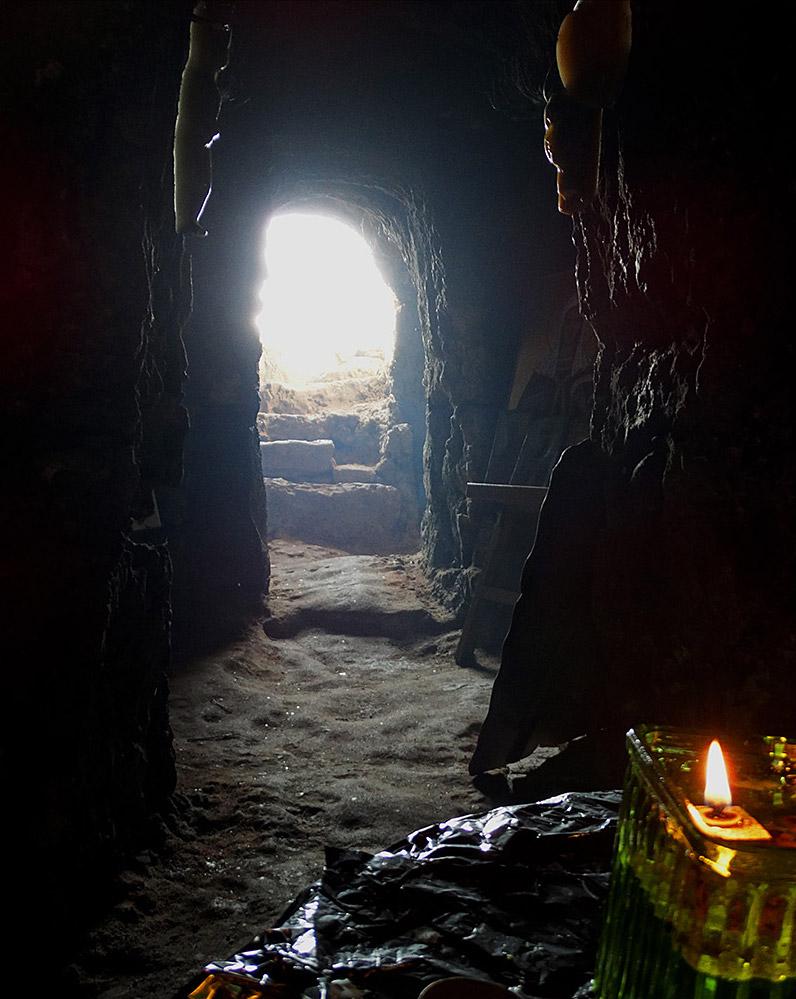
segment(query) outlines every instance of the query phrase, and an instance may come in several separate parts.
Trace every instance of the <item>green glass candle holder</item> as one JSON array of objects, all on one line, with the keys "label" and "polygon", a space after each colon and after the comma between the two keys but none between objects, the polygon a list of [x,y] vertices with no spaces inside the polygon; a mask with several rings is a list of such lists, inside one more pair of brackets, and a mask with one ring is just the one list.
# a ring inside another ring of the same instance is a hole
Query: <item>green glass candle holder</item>
[{"label": "green glass candle holder", "polygon": [[777,737],[742,740],[723,738],[735,803],[751,816],[764,839],[733,839],[724,828],[706,834],[694,821],[695,806],[703,805],[705,762],[711,736],[667,728],[641,728],[627,733],[629,761],[615,843],[610,891],[593,985],[598,999],[796,999],[796,774],[796,742]]}]

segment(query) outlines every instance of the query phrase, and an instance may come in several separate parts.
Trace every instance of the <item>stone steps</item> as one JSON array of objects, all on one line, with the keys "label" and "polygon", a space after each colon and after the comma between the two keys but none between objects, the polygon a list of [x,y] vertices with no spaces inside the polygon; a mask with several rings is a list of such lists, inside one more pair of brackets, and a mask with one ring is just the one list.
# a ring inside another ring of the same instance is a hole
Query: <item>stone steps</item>
[{"label": "stone steps", "polygon": [[369,483],[377,481],[377,468],[375,464],[355,463],[337,463],[335,459],[335,443],[330,440],[290,440],[260,441],[261,467],[265,478],[280,478],[295,482],[328,482],[347,483],[356,482]]},{"label": "stone steps", "polygon": [[334,442],[335,458],[338,464],[375,464],[379,461],[381,441],[385,424],[371,416],[365,416],[355,413],[324,412],[310,415],[301,415],[286,413],[259,413],[257,423],[261,439],[268,443],[291,441],[317,441],[330,440]]},{"label": "stone steps", "polygon": [[357,464],[344,464],[340,465],[336,465],[333,471],[335,483],[369,483],[376,482],[377,478],[377,470],[376,466]]},{"label": "stone steps", "polygon": [[402,552],[406,546],[404,538],[406,527],[400,491],[393,486],[377,483],[348,482],[340,483],[298,483],[279,478],[268,478],[266,482],[269,533],[270,537],[289,537],[312,544],[335,548],[355,554],[385,554]]},{"label": "stone steps", "polygon": [[268,478],[282,478],[294,481],[332,481],[335,464],[334,456],[335,448],[334,442],[328,438],[318,440],[284,440],[260,441],[260,456],[263,475]]},{"label": "stone steps", "polygon": [[361,463],[335,463],[336,445],[332,439],[286,440],[260,441],[261,462],[266,485],[269,537],[290,537],[307,543],[337,548],[357,554],[379,554],[399,552],[405,549],[406,517],[400,492],[395,486],[378,482],[377,465]]}]

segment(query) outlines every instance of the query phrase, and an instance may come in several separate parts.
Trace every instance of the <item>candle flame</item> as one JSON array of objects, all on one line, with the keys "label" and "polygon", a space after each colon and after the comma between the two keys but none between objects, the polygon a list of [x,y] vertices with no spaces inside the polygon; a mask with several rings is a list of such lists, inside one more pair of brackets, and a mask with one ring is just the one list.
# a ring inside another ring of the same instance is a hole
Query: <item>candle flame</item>
[{"label": "candle flame", "polygon": [[709,748],[706,770],[706,780],[704,798],[705,805],[715,810],[720,811],[733,803],[724,758],[720,745],[717,740],[713,740]]}]

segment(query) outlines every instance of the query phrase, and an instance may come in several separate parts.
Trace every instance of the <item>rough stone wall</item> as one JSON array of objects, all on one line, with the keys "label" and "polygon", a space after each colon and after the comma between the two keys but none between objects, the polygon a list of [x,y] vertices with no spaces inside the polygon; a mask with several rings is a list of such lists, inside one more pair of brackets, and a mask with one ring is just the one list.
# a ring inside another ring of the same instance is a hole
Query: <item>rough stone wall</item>
[{"label": "rough stone wall", "polygon": [[[225,174],[223,160],[215,168],[215,182],[222,192],[202,219],[210,233],[206,240],[189,240],[186,250],[192,261],[193,314],[185,336],[190,377],[185,400],[191,417],[191,431],[186,444],[185,479],[177,503],[172,502],[167,529],[175,566],[175,639],[181,654],[198,645],[231,637],[257,610],[268,587],[270,567],[266,544],[266,512],[256,421],[259,408],[258,379],[259,342],[253,322],[261,260],[263,190],[237,197],[245,184],[243,171]],[[223,138],[234,147],[234,130],[227,126]]]},{"label": "rough stone wall", "polygon": [[772,152],[787,148],[791,129],[780,99],[792,46],[746,3],[728,11],[691,8],[685,20],[676,5],[654,2],[634,5],[634,45],[624,94],[606,118],[601,183],[597,202],[574,222],[579,298],[600,342],[591,442],[567,452],[555,472],[524,581],[474,768],[476,772],[517,757],[540,741],[553,743],[606,726],[670,721],[699,728],[791,731],[796,717],[793,596],[794,564],[793,298],[788,244],[793,216],[793,163]]},{"label": "rough stone wall", "polygon": [[[655,667],[633,700],[696,723],[707,714],[725,725],[790,726],[796,718],[796,696],[793,692],[794,622],[792,610],[794,537],[793,300],[788,241],[793,214],[793,164],[766,152],[787,147],[791,130],[779,99],[791,42],[773,36],[747,3],[715,19],[706,11],[694,12],[684,33],[675,12],[663,4],[650,4],[635,12],[636,55],[626,94],[607,130],[603,190],[598,208],[578,224],[578,281],[584,307],[602,344],[593,432],[621,475],[621,484],[608,493],[606,533],[595,569],[595,614],[607,662],[619,677],[631,679],[634,659]],[[704,708],[704,691],[716,684],[716,708]],[[686,74],[670,72],[673,65],[690,67]],[[750,123],[762,141],[751,141]]]},{"label": "rough stone wall", "polygon": [[90,2],[13,5],[5,13],[3,57],[5,237],[8,257],[2,283],[4,312],[0,394],[5,445],[2,502],[3,663],[5,672],[6,756],[10,800],[27,803],[12,810],[10,859],[25,858],[27,901],[47,899],[48,921],[78,912],[105,863],[153,834],[176,780],[167,710],[171,565],[166,548],[141,543],[129,528],[152,510],[152,489],[180,481],[187,417],[180,398],[185,365],[180,331],[189,307],[189,290],[181,270],[181,242],[173,233],[170,168],[173,123],[187,23],[180,5]]}]

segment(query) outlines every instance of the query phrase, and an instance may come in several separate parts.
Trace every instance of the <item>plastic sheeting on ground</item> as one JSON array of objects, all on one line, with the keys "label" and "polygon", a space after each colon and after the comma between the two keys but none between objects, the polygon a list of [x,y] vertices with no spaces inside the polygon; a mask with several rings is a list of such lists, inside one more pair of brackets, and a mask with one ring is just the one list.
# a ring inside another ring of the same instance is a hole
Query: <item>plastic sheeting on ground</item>
[{"label": "plastic sheeting on ground", "polygon": [[240,953],[205,968],[213,977],[196,996],[305,996],[309,999],[327,999],[347,988],[373,999],[415,999],[424,986],[437,979],[460,975],[494,981],[532,999],[565,999],[588,996],[610,871],[611,848],[620,797],[618,792],[570,793],[539,803],[501,807],[482,814],[459,817],[412,833],[405,841],[375,855],[329,850],[323,876],[292,903],[278,926],[259,935]]}]

